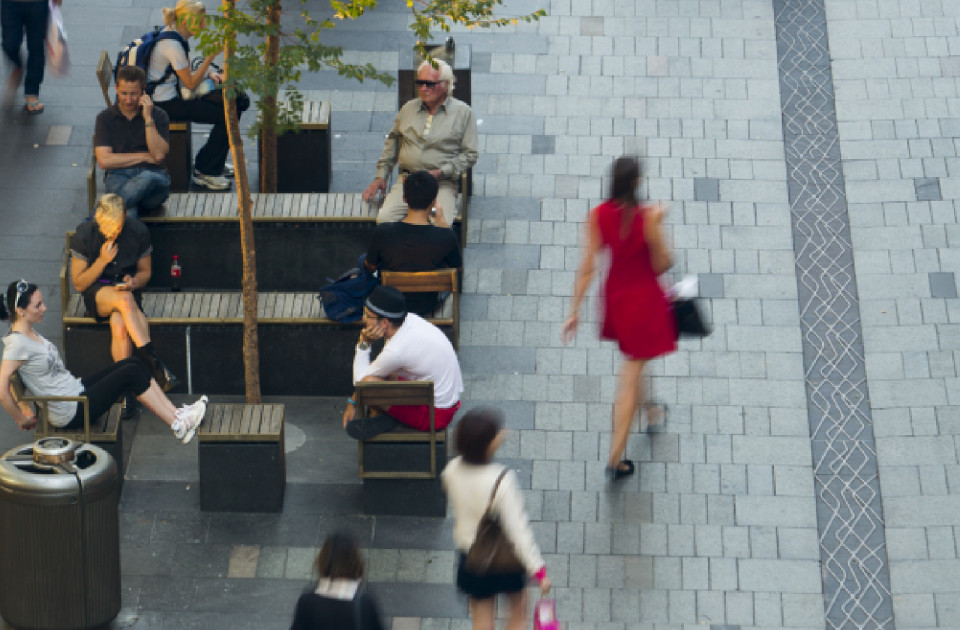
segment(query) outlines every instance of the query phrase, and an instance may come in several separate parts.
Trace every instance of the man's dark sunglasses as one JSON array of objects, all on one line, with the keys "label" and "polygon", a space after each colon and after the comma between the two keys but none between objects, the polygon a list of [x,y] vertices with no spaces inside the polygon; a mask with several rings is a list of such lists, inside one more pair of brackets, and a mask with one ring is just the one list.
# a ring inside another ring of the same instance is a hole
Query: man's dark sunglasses
[{"label": "man's dark sunglasses", "polygon": [[415,84],[418,86],[423,87],[433,88],[444,82],[442,81],[415,80]]}]

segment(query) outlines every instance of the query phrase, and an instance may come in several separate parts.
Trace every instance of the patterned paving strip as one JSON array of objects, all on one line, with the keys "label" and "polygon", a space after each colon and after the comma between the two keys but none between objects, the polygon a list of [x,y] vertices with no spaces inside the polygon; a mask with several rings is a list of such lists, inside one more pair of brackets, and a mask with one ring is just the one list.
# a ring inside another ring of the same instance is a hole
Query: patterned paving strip
[{"label": "patterned paving strip", "polygon": [[784,137],[794,235],[808,407],[813,452],[825,609],[828,628],[894,628],[877,462],[867,388],[857,292],[841,160],[823,0],[774,0]]}]

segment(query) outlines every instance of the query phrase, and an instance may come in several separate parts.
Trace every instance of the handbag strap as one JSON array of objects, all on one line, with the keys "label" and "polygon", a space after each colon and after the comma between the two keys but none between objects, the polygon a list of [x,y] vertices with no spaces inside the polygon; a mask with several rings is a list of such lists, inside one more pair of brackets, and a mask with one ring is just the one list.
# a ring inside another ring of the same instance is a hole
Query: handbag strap
[{"label": "handbag strap", "polygon": [[489,516],[491,511],[493,502],[495,498],[497,492],[502,481],[508,472],[508,468],[504,467],[500,473],[493,487],[487,507],[485,511],[485,516]]}]

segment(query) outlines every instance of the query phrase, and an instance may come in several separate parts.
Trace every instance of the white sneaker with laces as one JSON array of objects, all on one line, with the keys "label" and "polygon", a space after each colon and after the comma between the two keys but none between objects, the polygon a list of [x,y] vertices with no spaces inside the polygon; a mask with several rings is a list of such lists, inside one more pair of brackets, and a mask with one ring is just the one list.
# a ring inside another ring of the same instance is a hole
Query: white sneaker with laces
[{"label": "white sneaker with laces", "polygon": [[204,174],[196,170],[194,170],[192,179],[193,183],[211,190],[226,190],[230,188],[230,182],[223,177]]},{"label": "white sneaker with laces", "polygon": [[[188,444],[192,440],[204,417],[208,401],[208,398],[204,395],[195,403],[188,405],[184,405],[181,409],[177,410],[177,415],[182,427],[182,434],[177,436],[184,444]],[[178,433],[175,427],[175,435]]]}]

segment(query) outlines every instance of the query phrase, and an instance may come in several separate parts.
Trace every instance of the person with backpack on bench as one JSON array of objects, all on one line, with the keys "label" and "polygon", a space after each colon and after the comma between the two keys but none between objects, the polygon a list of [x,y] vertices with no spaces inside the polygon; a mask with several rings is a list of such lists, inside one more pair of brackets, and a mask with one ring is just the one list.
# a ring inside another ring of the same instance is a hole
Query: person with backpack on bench
[{"label": "person with backpack on bench", "polygon": [[[222,91],[214,85],[222,82],[222,75],[210,69],[215,54],[208,55],[191,71],[188,39],[205,28],[206,8],[201,0],[178,0],[175,8],[162,8],[165,27],[158,34],[159,39],[153,48],[146,66],[148,85],[156,85],[153,95],[154,102],[166,111],[171,120],[211,124],[213,127],[206,142],[196,155],[192,179],[193,183],[211,190],[225,190],[231,187],[227,177],[233,177],[233,169],[226,166],[229,146]],[[249,98],[242,94],[237,100],[238,117],[249,107]],[[178,82],[183,89],[178,91]]]},{"label": "person with backpack on bench", "polygon": [[145,92],[146,78],[143,70],[135,66],[124,66],[118,69],[115,87],[118,102],[99,113],[96,119],[94,141],[94,152],[99,168],[105,172],[104,181],[106,192],[118,194],[123,200],[126,208],[134,212],[146,213],[157,209],[169,197],[171,180],[165,168],[165,160],[169,147],[169,118],[163,110],[156,106]]}]

